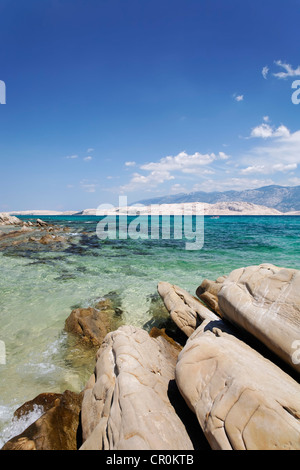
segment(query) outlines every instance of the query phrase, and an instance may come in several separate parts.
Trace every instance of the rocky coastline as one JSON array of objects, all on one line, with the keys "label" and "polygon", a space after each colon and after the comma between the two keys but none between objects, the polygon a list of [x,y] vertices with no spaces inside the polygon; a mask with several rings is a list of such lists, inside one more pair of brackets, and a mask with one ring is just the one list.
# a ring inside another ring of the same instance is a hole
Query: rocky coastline
[{"label": "rocky coastline", "polygon": [[[161,328],[154,327],[149,331],[123,323],[121,310],[116,299],[106,298],[87,308],[74,308],[62,327],[70,335],[95,352],[95,368],[84,389],[79,394],[68,390],[63,393],[42,393],[15,411],[15,419],[25,416],[37,406],[43,409],[42,415],[20,434],[10,439],[1,450],[229,450],[300,450],[300,271],[268,264],[240,268],[214,280],[205,279],[193,294],[176,285],[158,280],[157,291],[161,304],[157,308],[169,314]],[[68,230],[49,225],[38,219],[33,225],[0,214],[0,222],[10,229],[1,233],[0,244],[59,244],[68,242]]]}]

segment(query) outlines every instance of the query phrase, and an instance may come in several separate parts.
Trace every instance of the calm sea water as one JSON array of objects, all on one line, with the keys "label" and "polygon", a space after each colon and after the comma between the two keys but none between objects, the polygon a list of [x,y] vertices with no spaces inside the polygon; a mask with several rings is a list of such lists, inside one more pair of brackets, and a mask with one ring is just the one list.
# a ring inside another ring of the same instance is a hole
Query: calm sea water
[{"label": "calm sea water", "polygon": [[[113,298],[122,311],[123,322],[148,329],[161,321],[159,314],[160,300],[157,294],[157,282],[164,281],[179,285],[193,294],[200,283],[206,278],[213,279],[228,274],[234,269],[254,264],[271,263],[280,266],[299,269],[300,261],[300,217],[236,217],[204,218],[204,246],[197,250],[185,250],[185,240],[165,239],[151,239],[148,233],[144,233],[144,239],[100,240],[96,235],[97,217],[70,217],[53,216],[42,218],[52,224],[71,227],[67,234],[69,242],[55,247],[29,243],[17,246],[7,246],[0,251],[1,274],[0,281],[0,343],[5,342],[6,364],[0,364],[0,446],[14,435],[20,433],[29,422],[12,422],[13,411],[19,406],[42,392],[62,392],[67,389],[75,391],[81,391],[94,368],[94,351],[84,350],[64,332],[64,323],[73,308],[91,306],[99,299],[105,297]],[[28,419],[32,421],[40,414],[38,409]]]}]

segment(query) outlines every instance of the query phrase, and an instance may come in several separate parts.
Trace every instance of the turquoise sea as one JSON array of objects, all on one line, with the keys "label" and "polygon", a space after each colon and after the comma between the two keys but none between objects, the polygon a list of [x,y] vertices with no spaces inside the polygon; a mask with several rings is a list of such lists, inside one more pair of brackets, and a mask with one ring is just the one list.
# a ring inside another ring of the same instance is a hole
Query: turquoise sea
[{"label": "turquoise sea", "polygon": [[[62,392],[67,389],[75,391],[81,391],[94,368],[94,352],[84,350],[64,332],[64,322],[74,307],[92,306],[99,298],[113,298],[122,312],[122,322],[149,329],[156,323],[159,327],[162,320],[158,312],[161,306],[157,291],[157,282],[164,281],[176,284],[194,294],[198,286],[205,278],[214,279],[240,267],[265,263],[300,269],[300,216],[222,216],[217,219],[204,217],[204,242],[201,249],[186,250],[185,240],[170,238],[151,239],[150,232],[144,234],[144,238],[134,238],[100,240],[96,234],[96,226],[100,219],[92,216],[52,216],[43,218],[46,222],[59,226],[62,234],[68,239],[67,244],[45,245],[29,242],[25,243],[0,245],[0,346],[5,347],[5,358],[0,365],[0,445],[19,432],[40,414],[38,409],[23,422],[12,421],[13,412],[19,406],[42,392]],[[69,232],[63,232],[65,226],[69,227]],[[26,221],[35,218],[21,217]]]}]

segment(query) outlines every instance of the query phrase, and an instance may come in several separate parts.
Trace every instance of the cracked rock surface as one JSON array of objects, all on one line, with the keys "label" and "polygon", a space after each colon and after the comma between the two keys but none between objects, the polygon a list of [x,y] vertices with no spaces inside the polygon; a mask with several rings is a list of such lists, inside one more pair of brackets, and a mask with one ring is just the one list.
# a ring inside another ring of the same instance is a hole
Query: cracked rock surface
[{"label": "cracked rock surface", "polygon": [[168,390],[170,381],[174,380],[175,367],[179,350],[161,336],[153,338],[144,330],[131,326],[122,326],[117,330],[107,335],[97,354],[97,359],[95,371],[85,389],[82,410],[83,445],[80,450],[126,450],[133,449],[137,450],[172,449],[190,450],[194,448],[185,427],[176,412],[169,399]]}]

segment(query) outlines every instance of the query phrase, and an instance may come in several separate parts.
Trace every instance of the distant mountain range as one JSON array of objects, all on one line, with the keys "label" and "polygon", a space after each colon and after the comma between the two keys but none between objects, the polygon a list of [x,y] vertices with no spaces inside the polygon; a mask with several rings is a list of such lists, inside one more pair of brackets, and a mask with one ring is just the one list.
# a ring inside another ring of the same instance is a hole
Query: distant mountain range
[{"label": "distant mountain range", "polygon": [[147,205],[154,204],[174,204],[196,202],[202,202],[212,204],[223,202],[246,202],[267,207],[276,209],[281,212],[300,211],[300,186],[286,187],[275,185],[271,185],[255,189],[239,191],[211,192],[198,191],[186,194],[186,193],[159,197],[138,201],[136,203]]}]

